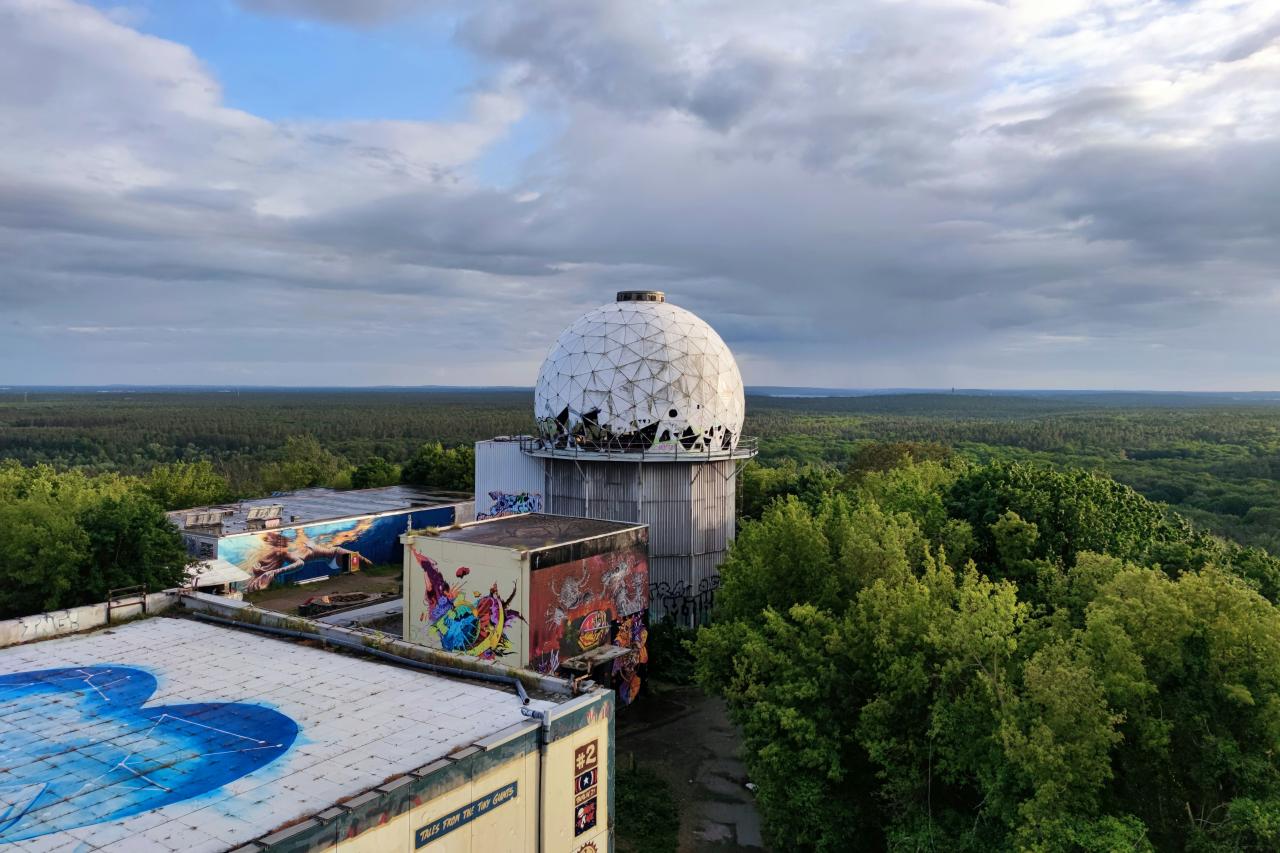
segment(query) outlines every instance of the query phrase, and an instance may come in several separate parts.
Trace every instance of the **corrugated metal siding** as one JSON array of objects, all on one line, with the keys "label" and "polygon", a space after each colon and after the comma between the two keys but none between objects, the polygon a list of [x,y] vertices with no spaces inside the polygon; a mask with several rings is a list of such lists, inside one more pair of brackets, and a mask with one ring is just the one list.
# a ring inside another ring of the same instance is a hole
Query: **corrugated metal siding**
[{"label": "corrugated metal siding", "polygon": [[691,496],[693,504],[693,516],[695,524],[693,550],[695,554],[725,551],[733,535],[735,512],[735,463],[731,460],[701,464],[692,485]]},{"label": "corrugated metal siding", "polygon": [[731,460],[698,463],[686,462],[643,463],[545,459],[545,485],[549,512],[620,521],[637,521],[650,526],[650,583],[697,591],[701,581],[714,579],[736,530],[736,463]]},{"label": "corrugated metal siding", "polygon": [[488,440],[477,442],[475,446],[475,510],[483,516],[495,512],[494,504],[498,499],[490,495],[494,492],[510,495],[526,494],[536,499],[531,507],[533,511],[545,511],[545,497],[542,460],[521,452],[519,441]]},{"label": "corrugated metal siding", "polygon": [[693,465],[686,463],[655,463],[644,466],[641,492],[642,522],[650,525],[651,553],[660,556],[688,556],[692,542],[691,535],[690,481]]},{"label": "corrugated metal siding", "polygon": [[689,557],[658,557],[650,556],[650,585],[665,584],[671,589],[677,589],[679,585],[688,583],[687,577],[689,565]]}]

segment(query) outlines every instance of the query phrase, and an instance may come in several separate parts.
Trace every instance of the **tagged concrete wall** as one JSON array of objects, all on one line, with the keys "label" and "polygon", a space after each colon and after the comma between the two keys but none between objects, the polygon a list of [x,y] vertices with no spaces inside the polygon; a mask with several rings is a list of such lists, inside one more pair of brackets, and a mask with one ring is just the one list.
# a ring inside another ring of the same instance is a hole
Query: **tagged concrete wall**
[{"label": "tagged concrete wall", "polygon": [[[105,602],[0,621],[0,648],[98,628],[108,624],[108,607]],[[163,612],[173,606],[179,600],[176,590],[148,594],[146,612],[152,614]],[[110,614],[112,623],[119,622],[142,615],[144,610],[140,604],[112,606]]]}]

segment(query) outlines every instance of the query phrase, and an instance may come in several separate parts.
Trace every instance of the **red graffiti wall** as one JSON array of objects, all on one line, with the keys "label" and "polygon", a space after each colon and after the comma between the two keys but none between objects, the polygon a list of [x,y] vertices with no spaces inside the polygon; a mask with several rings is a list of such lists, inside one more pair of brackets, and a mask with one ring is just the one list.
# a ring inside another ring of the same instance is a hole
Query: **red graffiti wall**
[{"label": "red graffiti wall", "polygon": [[632,701],[641,684],[643,665],[647,662],[645,616],[648,604],[648,574],[647,549],[641,545],[539,569],[531,573],[528,622],[530,627],[530,666],[545,673],[554,673],[563,661],[606,643],[628,646],[634,650],[631,654],[616,659],[613,664],[614,685],[622,702]]}]

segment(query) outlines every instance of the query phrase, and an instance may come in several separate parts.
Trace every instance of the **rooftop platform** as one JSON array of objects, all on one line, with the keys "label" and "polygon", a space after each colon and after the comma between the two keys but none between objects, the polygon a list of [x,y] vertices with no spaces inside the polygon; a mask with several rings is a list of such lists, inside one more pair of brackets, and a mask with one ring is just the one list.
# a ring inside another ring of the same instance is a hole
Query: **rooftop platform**
[{"label": "rooftop platform", "polygon": [[643,528],[642,524],[538,513],[523,513],[469,523],[439,530],[433,534],[436,538],[497,547],[532,550],[555,546]]},{"label": "rooftop platform", "polygon": [[211,527],[214,515],[221,520],[218,535],[230,535],[251,530],[250,519],[266,521],[266,527],[284,527],[292,525],[390,512],[411,508],[448,505],[469,501],[471,496],[466,494],[432,492],[404,484],[370,489],[341,491],[324,488],[314,488],[279,494],[269,497],[175,511],[167,514],[182,529],[198,530]]},{"label": "rooftop platform", "polygon": [[[515,691],[460,678],[446,677],[187,618],[157,617],[89,633],[0,649],[0,845],[12,851],[227,851],[255,840],[270,848],[270,836],[322,824],[341,800],[349,810],[362,793],[410,783],[391,781],[517,726],[530,726]],[[559,707],[555,701],[534,698],[527,707],[538,711]]]}]

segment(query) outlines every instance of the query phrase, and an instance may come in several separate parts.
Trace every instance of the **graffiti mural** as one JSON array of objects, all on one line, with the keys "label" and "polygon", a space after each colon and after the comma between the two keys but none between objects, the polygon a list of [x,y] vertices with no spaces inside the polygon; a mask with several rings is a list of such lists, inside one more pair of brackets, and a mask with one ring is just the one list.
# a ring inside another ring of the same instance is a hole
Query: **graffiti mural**
[{"label": "graffiti mural", "polygon": [[114,664],[85,667],[33,670],[0,676],[0,741],[5,772],[0,777],[0,844],[119,819],[209,793],[273,762],[290,749],[300,730],[290,717],[262,705],[243,703],[199,703],[145,706],[158,685],[153,674],[135,667]]},{"label": "graffiti mural", "polygon": [[515,583],[506,599],[501,596],[496,583],[492,584],[486,594],[473,590],[469,600],[465,588],[470,569],[462,565],[454,571],[456,581],[452,583],[445,580],[435,561],[414,549],[410,550],[423,571],[425,588],[423,602],[425,608],[418,618],[428,624],[428,630],[437,636],[444,650],[470,655],[489,660],[509,654],[513,648],[507,632],[518,621],[524,621],[524,616],[510,606],[517,593]]},{"label": "graffiti mural", "polygon": [[614,686],[624,704],[635,698],[641,686],[647,660],[647,629],[643,618],[648,606],[648,568],[646,547],[638,546],[536,570],[531,575],[531,602],[540,602],[542,612],[533,612],[530,627],[530,665],[539,672],[554,673],[564,661],[607,643],[632,648],[631,653],[615,659],[613,663]]},{"label": "graffiti mural", "polygon": [[522,492],[513,494],[500,491],[488,491],[491,503],[489,509],[485,512],[476,514],[476,520],[482,520],[496,518],[516,514],[541,512],[543,504],[541,494],[537,493]]},{"label": "graffiti mural", "polygon": [[248,589],[257,590],[278,584],[290,584],[359,569],[368,564],[393,562],[399,558],[398,536],[410,526],[417,528],[452,523],[454,515],[454,507],[439,507],[414,512],[346,519],[223,537],[218,544],[218,555],[252,575]]},{"label": "graffiti mural", "polygon": [[623,705],[628,704],[637,697],[642,686],[642,676],[648,661],[647,647],[648,631],[645,622],[645,613],[641,612],[622,619],[614,641],[615,645],[633,648],[633,653],[617,658],[613,663],[613,685]]}]

